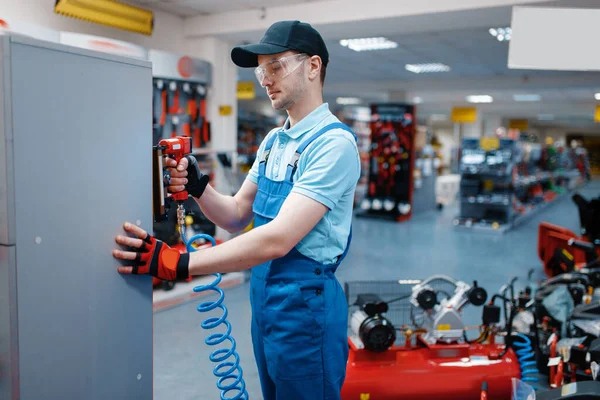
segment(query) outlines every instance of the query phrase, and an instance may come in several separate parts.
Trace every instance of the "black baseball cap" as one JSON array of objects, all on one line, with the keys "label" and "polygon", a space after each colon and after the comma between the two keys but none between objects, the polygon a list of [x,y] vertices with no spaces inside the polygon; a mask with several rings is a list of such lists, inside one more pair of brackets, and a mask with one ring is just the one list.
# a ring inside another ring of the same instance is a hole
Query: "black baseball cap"
[{"label": "black baseball cap", "polygon": [[289,50],[293,50],[313,56],[316,55],[320,56],[322,63],[326,66],[329,60],[329,55],[325,44],[319,32],[313,28],[310,24],[296,21],[280,21],[273,24],[268,28],[263,37],[258,44],[251,44],[242,46],[238,46],[232,49],[231,56],[233,62],[240,67],[258,67],[258,55],[267,55],[281,53]]}]

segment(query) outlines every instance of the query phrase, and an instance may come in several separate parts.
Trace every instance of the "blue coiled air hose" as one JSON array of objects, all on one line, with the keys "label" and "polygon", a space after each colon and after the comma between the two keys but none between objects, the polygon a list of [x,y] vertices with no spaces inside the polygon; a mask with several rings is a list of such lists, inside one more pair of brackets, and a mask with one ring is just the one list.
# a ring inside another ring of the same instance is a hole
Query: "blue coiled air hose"
[{"label": "blue coiled air hose", "polygon": [[[227,340],[231,343],[231,348],[223,348],[213,351],[209,358],[213,363],[218,363],[213,370],[213,374],[218,377],[217,386],[221,391],[220,400],[248,400],[248,395],[243,377],[243,370],[240,364],[240,360],[239,355],[236,350],[236,341],[231,335],[232,328],[230,323],[227,319],[228,313],[227,307],[223,304],[224,296],[224,292],[218,285],[221,281],[222,277],[220,273],[214,273],[215,279],[211,284],[197,286],[193,288],[194,292],[198,293],[206,291],[215,291],[219,296],[217,300],[204,302],[197,306],[198,312],[207,312],[219,308],[224,312],[221,317],[211,317],[204,320],[201,325],[203,329],[209,330],[217,327],[223,324],[226,328],[226,333],[215,333],[206,338],[205,343],[210,346],[216,346]],[[196,240],[203,239],[210,241],[212,246],[216,246],[216,241],[212,236],[205,234],[196,234],[187,242],[184,229],[181,236],[189,253],[197,251],[192,245]],[[238,392],[232,397],[225,397],[228,392]],[[233,356],[234,361],[224,361]],[[232,383],[226,384],[227,380],[233,380]]]},{"label": "blue coiled air hose", "polygon": [[535,354],[532,347],[530,338],[525,335],[520,333],[514,336],[523,339],[523,342],[519,341],[513,341],[512,345],[518,358],[521,371],[521,380],[525,382],[538,382],[539,380],[535,375],[539,374],[537,367],[537,363],[535,360]]}]

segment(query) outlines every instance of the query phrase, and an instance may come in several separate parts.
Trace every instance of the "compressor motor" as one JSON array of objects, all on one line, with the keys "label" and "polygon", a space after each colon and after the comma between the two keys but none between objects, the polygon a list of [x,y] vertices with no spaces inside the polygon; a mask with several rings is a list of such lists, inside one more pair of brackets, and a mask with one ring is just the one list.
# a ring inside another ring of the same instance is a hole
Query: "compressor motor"
[{"label": "compressor motor", "polygon": [[394,325],[382,315],[388,311],[388,304],[375,294],[359,294],[355,304],[360,308],[351,315],[350,325],[352,333],[360,339],[366,349],[375,352],[384,352],[393,345],[396,340],[396,334]]}]

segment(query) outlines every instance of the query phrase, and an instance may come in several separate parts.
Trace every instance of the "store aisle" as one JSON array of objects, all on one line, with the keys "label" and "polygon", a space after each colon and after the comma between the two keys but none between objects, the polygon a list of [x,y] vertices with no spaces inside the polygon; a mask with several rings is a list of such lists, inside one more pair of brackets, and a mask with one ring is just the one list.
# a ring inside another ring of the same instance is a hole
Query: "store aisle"
[{"label": "store aisle", "polygon": [[[542,270],[537,255],[537,229],[540,221],[548,221],[578,232],[578,211],[569,196],[514,230],[502,236],[481,234],[454,230],[451,222],[457,211],[455,207],[413,218],[411,222],[399,224],[377,220],[355,219],[353,244],[347,259],[340,268],[338,278],[342,283],[349,280],[423,279],[435,274],[444,274],[469,282],[475,280],[491,294],[514,275],[525,278],[530,268],[535,268],[540,278]],[[208,316],[197,313],[196,302],[156,313],[154,319],[154,400],[189,399],[217,399],[219,395],[212,372],[214,365],[207,359],[213,349],[203,344],[207,334],[200,326],[201,321]],[[243,368],[250,399],[261,398],[250,338],[250,309],[248,299],[248,284],[226,291],[226,301]],[[479,324],[481,309],[467,306],[465,313],[466,324]],[[586,198],[600,195],[600,181],[594,181],[579,191]]]}]

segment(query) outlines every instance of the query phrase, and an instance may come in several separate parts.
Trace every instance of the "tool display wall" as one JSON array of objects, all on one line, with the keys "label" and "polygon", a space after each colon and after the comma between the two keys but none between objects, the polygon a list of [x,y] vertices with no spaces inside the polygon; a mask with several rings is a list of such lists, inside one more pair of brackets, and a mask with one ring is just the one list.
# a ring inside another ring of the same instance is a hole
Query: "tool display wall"
[{"label": "tool display wall", "polygon": [[370,124],[371,136],[371,145],[369,155],[369,171],[367,195],[360,204],[361,212],[356,215],[362,216],[390,218],[399,221],[408,220],[412,215],[414,154],[415,126],[415,109],[413,105],[399,104],[372,104],[371,109],[371,120]]},{"label": "tool display wall", "polygon": [[161,140],[181,136],[193,137],[192,147],[194,151],[209,147],[211,136],[210,123],[207,118],[207,91],[212,81],[212,70],[210,64],[202,60],[155,50],[150,50],[147,55],[153,66],[153,146]]},{"label": "tool display wall", "polygon": [[193,149],[205,148],[210,144],[210,124],[207,119],[206,110],[206,88],[204,84],[188,82],[181,80],[169,80],[161,78],[153,78],[153,144],[157,144],[160,140],[180,136],[193,137]]},{"label": "tool display wall", "polygon": [[561,195],[572,190],[585,181],[585,174],[578,170],[568,151],[558,150],[551,146],[543,149],[540,145],[509,139],[500,139],[496,147],[490,148],[483,146],[479,139],[469,138],[463,141],[461,149],[460,168],[461,179],[460,188],[460,214],[454,221],[455,227],[503,232],[517,226],[530,216],[549,205]]}]

